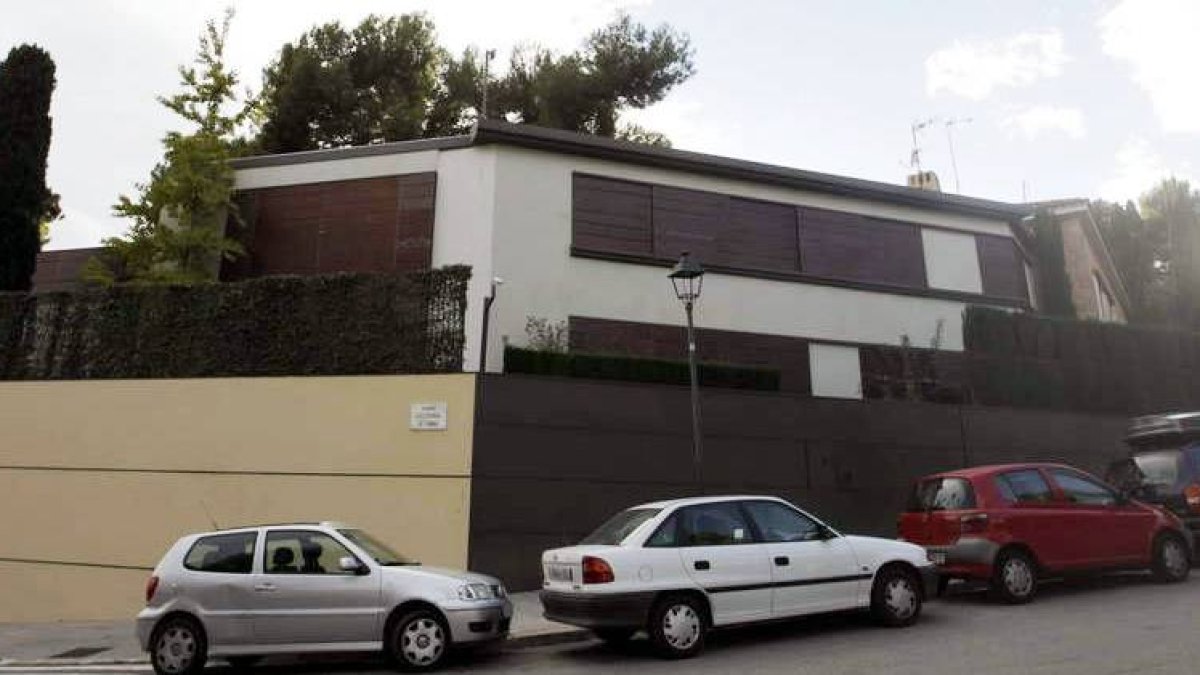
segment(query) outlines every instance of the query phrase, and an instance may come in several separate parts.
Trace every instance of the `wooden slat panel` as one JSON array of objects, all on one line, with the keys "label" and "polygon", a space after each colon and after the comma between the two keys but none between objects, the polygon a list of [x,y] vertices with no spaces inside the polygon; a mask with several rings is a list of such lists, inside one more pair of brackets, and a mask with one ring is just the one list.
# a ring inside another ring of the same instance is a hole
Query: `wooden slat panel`
[{"label": "wooden slat panel", "polygon": [[981,270],[983,293],[989,296],[1028,300],[1028,290],[1023,261],[1014,241],[1008,237],[988,235],[975,235]]},{"label": "wooden slat panel", "polygon": [[658,258],[677,259],[685,250],[702,264],[722,264],[718,241],[728,219],[728,196],[705,192],[662,186],[653,186],[654,253]]},{"label": "wooden slat panel", "polygon": [[634,255],[649,255],[653,253],[651,235],[651,190],[649,186],[629,182],[576,174],[573,178],[572,242],[574,246],[587,250]]},{"label": "wooden slat panel", "polygon": [[861,215],[803,207],[801,233],[802,269],[804,273],[824,277],[923,289],[926,285],[923,252],[919,228],[911,224],[865,217]]},{"label": "wooden slat panel", "polygon": [[718,257],[721,265],[737,268],[790,272],[799,272],[797,213],[795,206],[735,198],[731,198],[729,204],[729,222],[720,235],[718,243]]}]

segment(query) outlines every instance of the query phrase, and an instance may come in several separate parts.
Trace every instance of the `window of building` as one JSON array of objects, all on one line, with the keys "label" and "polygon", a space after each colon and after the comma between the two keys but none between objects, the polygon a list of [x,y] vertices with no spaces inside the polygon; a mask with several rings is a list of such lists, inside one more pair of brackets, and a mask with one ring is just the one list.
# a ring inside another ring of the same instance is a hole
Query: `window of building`
[{"label": "window of building", "polygon": [[1107,322],[1115,321],[1115,303],[1105,284],[1097,272],[1093,272],[1093,283],[1097,308],[1097,316],[1100,321]]}]

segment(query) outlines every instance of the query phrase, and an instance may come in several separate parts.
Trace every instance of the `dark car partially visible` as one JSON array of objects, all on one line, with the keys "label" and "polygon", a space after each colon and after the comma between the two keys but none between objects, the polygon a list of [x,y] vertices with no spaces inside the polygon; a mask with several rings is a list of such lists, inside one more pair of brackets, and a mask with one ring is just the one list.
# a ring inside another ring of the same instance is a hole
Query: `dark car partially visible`
[{"label": "dark car partially visible", "polygon": [[1110,466],[1108,476],[1109,481],[1134,495],[1141,501],[1162,506],[1180,518],[1194,535],[1200,535],[1200,412],[1155,415],[1134,418],[1125,439],[1130,449],[1129,457]]}]

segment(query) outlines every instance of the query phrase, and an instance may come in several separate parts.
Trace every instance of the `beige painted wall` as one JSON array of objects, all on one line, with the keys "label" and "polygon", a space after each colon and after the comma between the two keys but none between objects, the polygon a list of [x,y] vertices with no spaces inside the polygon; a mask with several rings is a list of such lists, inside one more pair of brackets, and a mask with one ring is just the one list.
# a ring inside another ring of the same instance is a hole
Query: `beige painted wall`
[{"label": "beige painted wall", "polygon": [[[221,526],[299,520],[338,520],[362,526],[404,552],[431,564],[465,566],[467,557],[474,381],[471,375],[0,383],[0,514],[0,622],[131,617],[140,608],[146,571],[14,561],[48,561],[151,568],[178,535],[212,529],[211,517]],[[446,401],[449,427],[446,431],[413,431],[408,428],[411,403]]]}]

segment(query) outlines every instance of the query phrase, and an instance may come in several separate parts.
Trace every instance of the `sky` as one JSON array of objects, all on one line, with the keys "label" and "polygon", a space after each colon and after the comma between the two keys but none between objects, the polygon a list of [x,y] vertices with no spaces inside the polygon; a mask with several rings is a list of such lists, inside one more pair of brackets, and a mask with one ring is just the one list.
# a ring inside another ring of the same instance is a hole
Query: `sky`
[{"label": "sky", "polygon": [[232,5],[236,13],[228,43],[229,61],[247,87],[259,89],[262,70],[283,45],[316,24],[336,20],[350,25],[369,15],[425,11],[436,24],[441,44],[455,52],[469,46],[498,49],[501,65],[515,44],[536,43],[567,52],[622,10],[650,26],[667,23],[691,37],[697,74],[656,105],[626,118],[668,135],[677,148],[899,184],[912,170],[914,124],[922,168],[938,172],[944,191],[1013,202],[1075,197],[1133,200],[1160,179],[1172,175],[1200,183],[1200,0],[739,0],[423,0],[1,0],[0,56],[19,43],[35,43],[48,50],[58,66],[48,180],[62,198],[65,217],[52,225],[50,249],[90,246],[125,231],[128,223],[111,215],[111,205],[145,179],[162,154],[161,139],[168,130],[186,130],[154,97],[178,91],[177,67],[192,60],[205,21]]}]

